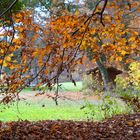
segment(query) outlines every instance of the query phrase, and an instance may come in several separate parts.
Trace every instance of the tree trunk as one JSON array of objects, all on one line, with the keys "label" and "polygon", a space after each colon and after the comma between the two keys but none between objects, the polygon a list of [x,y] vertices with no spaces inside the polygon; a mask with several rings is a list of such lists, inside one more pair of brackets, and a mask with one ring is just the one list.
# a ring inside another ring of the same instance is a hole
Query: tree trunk
[{"label": "tree trunk", "polygon": [[109,78],[108,71],[107,70],[103,64],[102,63],[100,59],[96,61],[98,67],[101,74],[104,86],[105,90],[108,91],[110,90],[109,85],[109,81],[110,83]]}]

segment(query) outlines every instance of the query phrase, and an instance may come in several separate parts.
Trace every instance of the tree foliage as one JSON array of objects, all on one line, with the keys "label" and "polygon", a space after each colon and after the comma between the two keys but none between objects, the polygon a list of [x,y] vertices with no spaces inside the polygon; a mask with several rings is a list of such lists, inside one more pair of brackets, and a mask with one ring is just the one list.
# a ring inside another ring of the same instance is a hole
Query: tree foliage
[{"label": "tree foliage", "polygon": [[[78,6],[77,10],[67,10],[68,4],[63,1],[52,1],[52,3],[45,3],[50,5],[49,11],[45,11],[46,13],[40,9],[39,13],[35,12],[35,10],[27,8],[16,13],[11,13],[11,20],[5,20],[6,24],[10,22],[10,27],[1,25],[2,29],[0,47],[0,52],[1,56],[0,59],[1,73],[6,68],[10,69],[8,73],[1,81],[1,92],[6,94],[5,98],[3,98],[2,102],[7,103],[18,95],[21,90],[27,86],[38,77],[39,83],[35,86],[39,86],[42,84],[46,84],[50,87],[59,82],[59,76],[63,71],[67,71],[69,77],[75,85],[75,82],[72,76],[72,73],[75,69],[77,65],[84,63],[85,59],[90,56],[90,60],[93,62],[97,62],[97,64],[107,65],[111,65],[113,63],[121,63],[119,62],[127,63],[132,61],[134,56],[139,57],[140,45],[139,33],[137,31],[130,28],[130,23],[125,24],[127,17],[125,20],[125,16],[133,13],[136,17],[136,11],[139,10],[139,3],[132,2],[126,1],[126,3],[123,3],[123,9],[122,7],[122,3],[114,2],[106,0],[104,1],[101,0],[94,3],[94,8],[91,10],[83,9],[86,3],[81,3],[78,1],[72,5],[74,9],[76,4]],[[34,60],[37,60],[37,72],[35,75],[30,73],[34,64]],[[131,9],[136,10],[132,13]],[[41,15],[45,14],[42,18],[39,14]],[[42,0],[40,4],[44,4]],[[50,7],[53,5],[54,7]]]}]

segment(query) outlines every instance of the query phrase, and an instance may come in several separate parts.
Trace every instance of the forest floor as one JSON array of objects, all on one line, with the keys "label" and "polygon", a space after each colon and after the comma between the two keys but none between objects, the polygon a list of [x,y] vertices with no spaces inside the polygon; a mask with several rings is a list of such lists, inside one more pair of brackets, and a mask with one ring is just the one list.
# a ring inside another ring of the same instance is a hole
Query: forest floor
[{"label": "forest floor", "polygon": [[0,140],[140,140],[140,113],[135,113],[137,114],[125,115],[117,115],[111,118],[105,120],[101,122],[75,121],[64,121],[60,120],[54,121],[47,120],[45,121],[39,121],[35,122],[25,121],[10,122],[8,123],[0,122]]}]

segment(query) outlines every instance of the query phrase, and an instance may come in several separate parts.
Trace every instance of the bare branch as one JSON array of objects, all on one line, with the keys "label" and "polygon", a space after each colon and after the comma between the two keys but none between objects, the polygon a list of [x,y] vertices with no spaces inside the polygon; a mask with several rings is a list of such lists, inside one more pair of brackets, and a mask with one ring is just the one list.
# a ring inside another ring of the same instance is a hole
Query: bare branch
[{"label": "bare branch", "polygon": [[15,5],[18,0],[14,0],[12,4],[2,13],[0,14],[0,18],[1,17],[5,14],[10,10],[11,10],[14,5]]}]

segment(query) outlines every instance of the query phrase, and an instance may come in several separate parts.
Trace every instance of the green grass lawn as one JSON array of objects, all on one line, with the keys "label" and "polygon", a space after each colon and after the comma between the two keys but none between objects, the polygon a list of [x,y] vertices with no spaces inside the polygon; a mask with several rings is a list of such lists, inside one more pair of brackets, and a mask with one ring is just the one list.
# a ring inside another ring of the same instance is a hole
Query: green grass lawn
[{"label": "green grass lawn", "polygon": [[[0,121],[15,121],[20,119],[25,120],[55,120],[59,119],[64,120],[81,120],[86,119],[86,116],[84,111],[79,108],[82,107],[82,106],[84,102],[82,101],[76,101],[62,100],[58,100],[58,106],[56,106],[54,101],[51,99],[43,99],[40,101],[36,101],[32,100],[32,101],[27,99],[27,100],[19,102],[18,108],[17,110],[17,105],[16,103],[12,105],[9,107],[0,105]],[[62,84],[61,87],[60,92],[63,91],[67,91],[76,92],[81,90],[82,88],[82,82],[77,82],[75,87],[72,82],[68,82],[64,83],[60,83]],[[31,90],[32,92],[32,88],[27,87],[29,88],[24,89],[22,93],[20,94],[27,94],[27,91],[29,94]],[[45,107],[42,107],[43,106]]]},{"label": "green grass lawn", "polygon": [[[18,105],[17,107],[17,103],[15,103],[8,108],[8,106],[0,105],[0,121],[8,121],[27,120],[35,121],[42,120],[85,120],[89,119],[86,117],[90,117],[96,120],[102,120],[104,117],[104,113],[101,109],[101,106],[99,105],[99,101],[91,101],[92,105],[88,104],[86,109],[80,109],[86,102],[83,100],[78,100],[74,101],[58,99],[58,106],[56,106],[54,101],[51,99],[41,97],[38,101],[38,97],[34,98],[33,94],[35,95],[35,91],[34,93],[31,88],[27,88],[22,91],[21,95],[26,95],[27,99],[19,101]],[[78,92],[82,90],[82,82],[77,82],[77,86],[74,86],[73,83],[67,82],[66,83],[62,83],[61,87],[60,92],[67,91],[74,92]],[[121,106],[120,102],[117,107],[113,104],[109,104],[110,108],[109,113],[108,111],[109,116],[116,114],[129,112],[129,108],[126,108],[126,106]],[[87,114],[84,113],[89,113]]]},{"label": "green grass lawn", "polygon": [[66,91],[77,92],[82,90],[82,82],[80,81],[78,82],[76,82],[76,86],[73,86],[75,85],[71,82],[59,83],[61,84],[60,91]]},{"label": "green grass lawn", "polygon": [[[59,85],[59,91],[65,91],[78,92],[82,90],[82,81],[78,81],[77,83],[76,81],[76,86],[71,82],[59,83],[60,87]],[[46,88],[48,87],[44,85],[39,88],[43,90],[45,89],[47,91],[50,89]],[[24,91],[28,91],[33,89],[28,87],[25,89],[24,90]],[[52,90],[55,91],[57,86],[55,85]]]},{"label": "green grass lawn", "polygon": [[[83,105],[79,102],[75,102],[67,101],[59,101],[59,105],[57,107],[54,102],[55,101],[49,100],[44,103],[43,102],[39,103],[33,103],[27,104],[23,101],[19,102],[18,109],[16,104],[10,106],[12,107],[8,108],[5,109],[3,107],[5,106],[1,106],[0,109],[4,111],[0,112],[0,121],[15,121],[20,119],[25,120],[58,120],[56,119],[65,120],[81,120],[86,119],[86,116],[83,110],[82,110],[79,108]],[[41,107],[44,105],[45,105],[45,107]]]},{"label": "green grass lawn", "polygon": [[[101,120],[105,118],[104,113],[105,113],[101,108],[99,104],[91,102],[93,103],[93,104],[89,106],[89,105],[84,109],[80,109],[84,104],[85,106],[85,102],[81,100],[77,101],[73,101],[63,100],[62,99],[58,101],[59,105],[57,107],[52,99],[44,99],[46,100],[36,101],[29,101],[31,100],[24,101],[20,101],[18,105],[18,107],[16,103],[10,106],[10,108],[9,108],[6,106],[0,106],[0,116],[0,121],[8,121],[27,120],[33,121],[44,120],[75,120],[79,121],[82,120],[93,119],[94,121]],[[124,106],[122,106],[118,104],[118,106],[112,105],[109,112],[107,113],[110,118],[113,115],[123,113],[129,113],[130,108],[127,107],[123,105]]]}]

